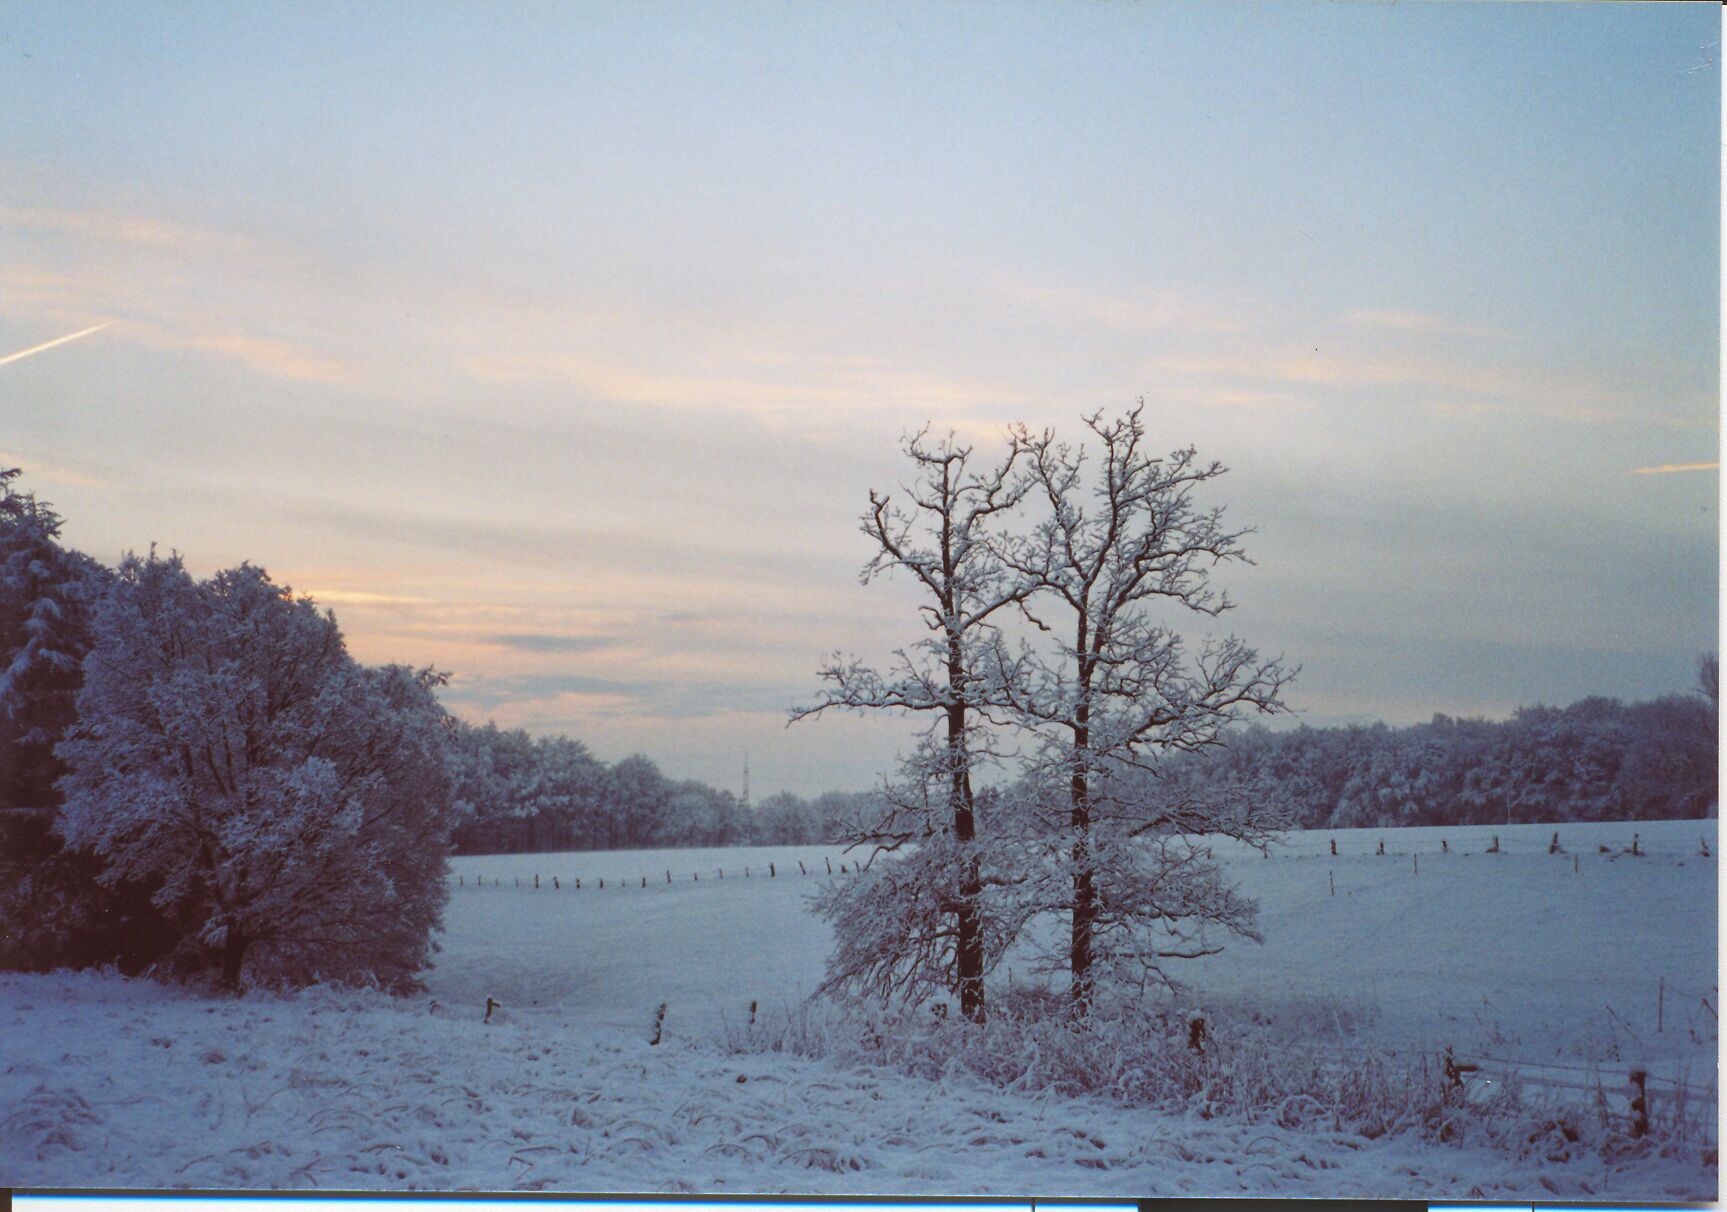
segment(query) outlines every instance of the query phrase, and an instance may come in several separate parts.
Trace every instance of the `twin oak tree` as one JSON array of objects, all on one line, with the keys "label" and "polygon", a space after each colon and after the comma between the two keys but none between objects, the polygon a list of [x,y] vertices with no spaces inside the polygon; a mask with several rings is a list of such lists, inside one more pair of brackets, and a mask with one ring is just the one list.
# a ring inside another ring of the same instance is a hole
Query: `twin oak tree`
[{"label": "twin oak tree", "polygon": [[[1161,457],[1148,451],[1140,408],[1118,418],[1088,417],[1091,451],[1016,426],[1002,461],[980,468],[972,448],[918,434],[904,444],[915,473],[901,496],[873,493],[861,527],[876,549],[862,579],[904,573],[916,586],[924,634],[882,669],[838,658],[821,671],[825,692],[793,720],[834,710],[911,712],[930,719],[917,745],[885,788],[882,811],[856,822],[849,841],[871,855],[864,878],[828,890],[820,906],[836,928],[836,945],[825,987],[911,1001],[950,992],[971,1021],[985,1018],[985,977],[1013,944],[1025,940],[1046,970],[1066,970],[1075,1017],[1086,1017],[1101,991],[1167,980],[1167,960],[1212,953],[1228,933],[1254,936],[1254,906],[1226,886],[1200,834],[1222,834],[1262,847],[1284,822],[1251,784],[1221,784],[1195,794],[1124,776],[1158,771],[1165,756],[1211,749],[1225,726],[1247,712],[1274,713],[1291,671],[1230,635],[1191,650],[1163,614],[1218,617],[1232,605],[1210,582],[1214,568],[1246,559],[1239,532],[1194,494],[1225,470],[1185,449]],[[980,766],[1012,759],[1018,776],[1008,787],[981,790],[973,779]],[[1049,922],[1066,919],[1066,938],[1049,937]]]}]

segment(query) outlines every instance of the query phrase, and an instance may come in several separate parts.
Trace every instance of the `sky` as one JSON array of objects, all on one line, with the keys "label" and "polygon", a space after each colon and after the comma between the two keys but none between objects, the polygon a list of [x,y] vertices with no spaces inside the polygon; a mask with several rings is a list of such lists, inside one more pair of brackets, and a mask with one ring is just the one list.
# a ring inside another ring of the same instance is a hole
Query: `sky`
[{"label": "sky", "polygon": [[879,661],[920,636],[903,579],[859,584],[867,492],[901,480],[900,435],[928,424],[994,451],[1011,421],[1076,437],[1081,415],[1144,403],[1154,446],[1197,448],[1231,468],[1210,499],[1247,527],[1254,566],[1227,569],[1228,628],[1302,669],[1286,696],[1295,723],[1418,722],[1438,713],[1500,717],[1527,703],[1682,692],[1718,638],[1721,14],[1713,5],[887,3],[252,5],[11,3],[0,9],[0,458],[66,517],[65,541],[107,562],[157,543],[203,574],[248,559],[333,608],[360,660],[433,664],[454,674],[445,701],[462,716],[580,737],[607,761],[642,751],[672,774],[736,788],[747,752],[754,794],[867,788],[913,737],[907,719],[785,721],[833,651]]}]

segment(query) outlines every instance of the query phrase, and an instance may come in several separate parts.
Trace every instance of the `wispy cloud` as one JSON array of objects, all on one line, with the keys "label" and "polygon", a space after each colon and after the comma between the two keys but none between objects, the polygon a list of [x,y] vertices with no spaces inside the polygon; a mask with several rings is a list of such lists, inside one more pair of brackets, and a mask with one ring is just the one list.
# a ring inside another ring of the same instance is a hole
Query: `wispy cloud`
[{"label": "wispy cloud", "polygon": [[501,647],[532,653],[583,653],[614,646],[620,642],[616,637],[546,633],[496,634],[485,638],[488,642]]},{"label": "wispy cloud", "polygon": [[1432,335],[1451,335],[1481,338],[1501,338],[1508,335],[1498,329],[1466,321],[1460,321],[1417,311],[1358,309],[1347,314],[1347,320],[1353,324],[1370,328],[1391,329],[1405,332]]},{"label": "wispy cloud", "polygon": [[392,595],[361,591],[321,588],[309,588],[296,591],[313,598],[321,604],[390,605],[425,604],[431,600],[421,597]]},{"label": "wispy cloud", "polygon": [[57,462],[43,461],[0,449],[0,466],[20,468],[33,480],[44,480],[81,487],[104,488],[113,485],[110,479]]},{"label": "wispy cloud", "polygon": [[190,336],[175,342],[183,347],[233,357],[257,372],[280,378],[325,383],[343,382],[351,377],[347,367],[338,360],[295,347],[278,339],[243,335]]},{"label": "wispy cloud", "polygon": [[113,211],[46,208],[12,208],[0,211],[0,226],[52,235],[75,237],[79,239],[159,248],[202,249],[232,251],[248,247],[251,241],[237,235],[148,216],[118,213]]},{"label": "wispy cloud", "polygon": [[1690,463],[1664,464],[1634,468],[1631,474],[1644,475],[1656,475],[1715,470],[1719,469],[1719,462],[1694,462]]},{"label": "wispy cloud", "polygon": [[1009,281],[1002,284],[1001,293],[1010,304],[1028,304],[1071,320],[1077,318],[1111,330],[1222,334],[1242,333],[1250,328],[1258,309],[1170,289],[1144,289],[1116,292]]}]

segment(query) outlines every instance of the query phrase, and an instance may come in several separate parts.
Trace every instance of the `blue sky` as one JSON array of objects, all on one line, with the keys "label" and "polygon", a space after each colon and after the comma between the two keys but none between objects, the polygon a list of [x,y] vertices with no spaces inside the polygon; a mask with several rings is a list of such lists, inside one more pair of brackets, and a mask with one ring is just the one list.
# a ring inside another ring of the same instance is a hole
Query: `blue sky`
[{"label": "blue sky", "polygon": [[104,560],[157,540],[206,570],[247,557],[334,605],[359,656],[449,667],[458,711],[581,736],[609,759],[643,750],[675,773],[731,784],[747,747],[760,790],[865,786],[908,736],[904,721],[782,724],[829,649],[876,657],[911,639],[906,586],[856,584],[866,490],[894,482],[897,435],[930,420],[990,445],[1006,421],[1074,429],[1081,413],[1145,398],[1156,436],[1228,463],[1219,498],[1255,535],[1256,566],[1230,575],[1237,631],[1304,666],[1289,702],[1310,722],[1506,712],[1522,702],[1680,690],[1717,631],[1717,472],[1636,473],[1718,458],[1720,13],[1706,5],[616,4],[529,6],[9,6],[0,16],[0,356],[102,322],[92,336],[0,366],[0,452],[68,516],[68,538]]}]

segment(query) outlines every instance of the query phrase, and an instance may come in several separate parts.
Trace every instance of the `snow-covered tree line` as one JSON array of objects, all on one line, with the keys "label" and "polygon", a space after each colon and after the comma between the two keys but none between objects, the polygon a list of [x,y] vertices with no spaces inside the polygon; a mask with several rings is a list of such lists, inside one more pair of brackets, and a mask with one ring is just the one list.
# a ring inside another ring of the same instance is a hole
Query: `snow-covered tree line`
[{"label": "snow-covered tree line", "polygon": [[465,810],[454,836],[456,854],[511,853],[648,847],[813,844],[837,839],[842,821],[873,796],[831,792],[810,800],[782,792],[751,806],[732,793],[696,780],[672,780],[644,755],[634,755],[609,765],[594,757],[580,741],[564,736],[533,737],[523,730],[458,725],[459,772],[457,794]]},{"label": "snow-covered tree line", "polygon": [[1203,496],[1225,470],[1188,449],[1153,453],[1139,407],[1118,417],[1088,416],[1083,446],[1016,426],[1003,457],[989,462],[969,446],[919,433],[904,444],[912,475],[898,493],[873,493],[861,524],[873,552],[863,578],[902,577],[916,596],[914,636],[884,667],[836,657],[821,673],[825,692],[794,720],[833,710],[906,712],[926,722],[918,743],[885,787],[882,805],[856,821],[848,839],[872,856],[864,879],[831,887],[821,905],[837,931],[826,987],[912,1001],[951,993],[968,1019],[985,1019],[987,976],[1011,947],[1021,947],[1046,971],[1066,974],[1072,1012],[1083,1020],[1100,998],[1167,981],[1171,960],[1211,953],[1230,935],[1254,936],[1253,906],[1225,885],[1200,834],[1227,835],[1261,846],[1284,821],[1273,801],[1240,784],[1166,790],[1158,776],[1170,755],[1200,753],[1220,744],[1226,726],[1245,715],[1275,712],[1290,671],[1233,636],[1210,634],[1190,645],[1179,629],[1191,621],[1209,625],[1232,606],[1211,582],[1218,568],[1246,560],[1243,538]]},{"label": "snow-covered tree line", "polygon": [[1436,715],[1429,723],[1400,728],[1377,725],[1269,731],[1258,728],[1240,730],[1221,751],[1176,765],[1175,780],[1190,787],[1249,779],[1269,785],[1300,828],[1699,818],[1717,814],[1717,713],[1710,655],[1696,691],[1628,704],[1597,696],[1560,708],[1530,705],[1503,722]]}]

